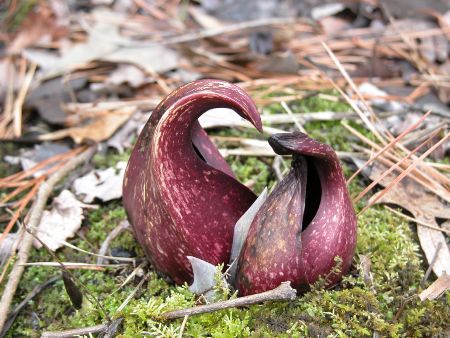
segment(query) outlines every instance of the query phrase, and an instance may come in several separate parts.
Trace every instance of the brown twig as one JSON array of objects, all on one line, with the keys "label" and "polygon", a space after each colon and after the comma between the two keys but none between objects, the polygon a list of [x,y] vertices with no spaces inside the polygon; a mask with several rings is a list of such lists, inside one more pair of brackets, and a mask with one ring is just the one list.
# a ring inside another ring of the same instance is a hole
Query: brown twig
[{"label": "brown twig", "polygon": [[[55,185],[70,172],[92,155],[92,153],[96,151],[97,147],[92,147],[73,158],[63,165],[59,169],[40,185],[36,199],[31,209],[27,226],[30,231],[35,231],[39,224],[48,199],[50,196]],[[25,233],[22,243],[17,256],[17,260],[11,270],[7,284],[5,286],[0,302],[0,329],[1,331],[6,320],[9,308],[14,295],[25,267],[24,265],[28,260],[29,253],[31,249],[34,237],[30,233]]]},{"label": "brown twig", "polygon": [[408,168],[401,173],[397,178],[388,184],[384,190],[373,199],[369,203],[369,204],[364,207],[358,214],[359,215],[363,213],[372,206],[386,194],[391,188],[397,184],[409,174],[417,165],[419,163],[425,159],[425,158],[450,137],[450,134],[448,134],[445,136],[410,164]]},{"label": "brown twig", "polygon": [[20,137],[22,133],[22,107],[26,96],[31,84],[34,75],[37,67],[36,63],[32,63],[24,79],[22,87],[20,89],[13,107],[13,131],[15,137]]},{"label": "brown twig", "polygon": [[283,282],[276,288],[272,290],[257,294],[234,299],[227,300],[205,305],[202,305],[191,308],[166,312],[161,315],[161,319],[166,320],[170,320],[178,318],[212,312],[225,309],[244,306],[247,306],[260,303],[267,301],[281,301],[294,300],[296,297],[296,290],[291,287],[289,282]]},{"label": "brown twig", "polygon": [[108,324],[102,324],[98,325],[89,327],[74,329],[64,331],[60,331],[58,332],[52,331],[44,332],[41,337],[44,338],[62,338],[69,337],[82,336],[87,335],[93,333],[101,333],[105,332],[108,328]]},{"label": "brown twig", "polygon": [[390,207],[386,205],[384,207],[388,210],[397,215],[405,219],[415,223],[421,226],[427,227],[427,228],[442,232],[448,235],[450,235],[450,230],[449,230],[435,226],[431,224],[426,223],[415,218],[409,216]]},{"label": "brown twig", "polygon": [[111,338],[116,336],[116,331],[120,326],[123,320],[123,316],[118,318],[113,320],[106,324],[102,324],[89,327],[80,328],[67,330],[63,331],[48,331],[43,333],[41,337],[44,338],[60,338],[77,337],[86,336],[95,333],[103,334],[103,338]]},{"label": "brown twig", "polygon": [[431,262],[425,273],[423,278],[420,284],[422,288],[424,286],[426,281],[427,281],[436,262],[440,251],[442,246],[442,242],[439,242],[434,255]]},{"label": "brown twig", "polygon": [[365,168],[369,165],[381,155],[385,152],[392,147],[410,132],[418,127],[426,118],[431,112],[432,111],[428,111],[427,113],[423,115],[420,119],[403,131],[403,132],[390,142],[381,149],[376,152],[372,157],[367,160],[365,164],[358,169],[347,181],[347,184],[351,184],[349,183]]},{"label": "brown twig", "polygon": [[[423,142],[392,166],[381,174],[381,175],[370,184],[353,199],[353,203],[357,203],[360,200],[371,190],[393,171],[398,170],[402,171],[401,166],[403,163],[407,163],[406,161],[410,159],[410,157],[429,142],[429,138],[427,140]],[[436,133],[432,135],[432,137],[436,135],[437,135],[438,130]],[[363,166],[360,168],[364,168]]]},{"label": "brown twig", "polygon": [[97,264],[100,264],[99,265],[104,263],[104,259],[106,255],[107,251],[112,240],[116,238],[119,234],[126,230],[130,230],[130,225],[128,221],[124,221],[120,222],[118,226],[110,232],[102,244],[100,248],[98,253]]}]

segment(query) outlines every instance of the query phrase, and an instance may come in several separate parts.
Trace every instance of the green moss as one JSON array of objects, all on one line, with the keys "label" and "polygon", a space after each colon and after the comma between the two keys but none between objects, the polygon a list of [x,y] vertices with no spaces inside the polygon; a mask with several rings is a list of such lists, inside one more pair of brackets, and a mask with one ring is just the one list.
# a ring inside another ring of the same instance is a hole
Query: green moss
[{"label": "green moss", "polygon": [[[231,309],[189,318],[183,332],[186,337],[244,337],[251,336],[272,337],[332,336],[370,337],[375,331],[384,336],[429,336],[449,329],[446,320],[450,314],[448,296],[435,301],[420,302],[416,298],[407,303],[396,322],[395,317],[405,299],[421,291],[419,284],[423,275],[419,250],[413,239],[413,233],[406,223],[381,208],[373,208],[359,218],[359,232],[355,265],[359,264],[359,255],[363,254],[371,258],[375,293],[365,283],[355,268],[336,289],[330,290],[315,288],[292,302],[255,305],[246,310]],[[159,317],[162,312],[193,306],[196,300],[186,286],[176,287],[168,284],[151,271],[149,280],[137,299],[132,299],[120,314],[115,311],[134,289],[134,285],[127,286],[120,291],[115,290],[131,270],[127,272],[111,271],[102,272],[76,271],[76,277],[100,300],[111,317],[125,316],[123,337],[141,337],[143,332],[159,337],[171,337],[180,333],[181,320],[168,323],[159,321]],[[39,315],[44,327],[55,329],[93,325],[106,320],[97,306],[86,301],[79,312],[72,309],[61,282],[57,282],[52,289],[47,291],[31,306]],[[28,289],[46,279],[49,270],[34,267],[27,270],[24,278],[30,283]],[[93,230],[100,227],[99,211],[93,211],[89,217]],[[118,209],[112,209],[105,213],[107,222],[115,223],[114,216],[121,215]],[[21,325],[30,325],[32,320],[21,317]],[[30,333],[30,329],[22,329],[23,334]]]},{"label": "green moss", "polygon": [[260,159],[251,157],[229,156],[227,160],[236,176],[239,181],[245,183],[250,183],[250,187],[256,194],[260,194],[265,187],[271,188],[276,182],[275,176],[272,171],[272,159]]},{"label": "green moss", "polygon": [[132,150],[128,149],[121,153],[119,153],[114,151],[110,151],[105,157],[105,154],[96,154],[93,159],[93,165],[97,168],[108,168],[113,167],[120,161],[128,161],[128,158],[129,160],[131,153],[131,151]]},{"label": "green moss", "polygon": [[[420,283],[424,273],[423,258],[417,244],[416,236],[407,223],[381,207],[374,207],[359,217],[357,251],[351,271],[338,286],[330,290],[325,290],[315,285],[311,291],[299,296],[295,301],[254,305],[244,309],[230,309],[188,318],[182,335],[188,337],[328,337],[372,337],[374,332],[387,337],[427,337],[440,334],[450,335],[448,320],[450,316],[450,292],[436,301],[420,302],[416,296],[421,290]],[[140,337],[144,334],[157,337],[177,337],[181,331],[182,319],[169,322],[160,321],[162,312],[193,306],[199,301],[186,287],[169,285],[149,268],[144,271],[149,278],[121,312],[117,312],[118,308],[135,289],[142,276],[136,277],[122,289],[118,288],[135,268],[130,266],[124,269],[110,269],[103,271],[75,270],[76,283],[81,283],[98,299],[109,316],[113,318],[125,317],[121,337]],[[80,310],[74,310],[64,289],[62,281],[58,282],[34,299],[18,317],[11,331],[16,335],[33,336],[40,330],[58,330],[99,324],[107,319],[97,305],[86,297]],[[103,205],[98,209],[89,212],[80,233],[71,243],[86,250],[97,252],[108,233],[118,225],[126,216],[119,200]],[[266,186],[271,187],[275,182],[271,159],[233,156],[227,159],[239,180],[243,182],[253,181],[253,190],[259,193]],[[349,142],[354,142],[339,122],[310,122],[305,127],[311,135],[329,143],[339,150],[349,150]],[[59,268],[29,267],[25,272],[15,299],[16,304],[36,286],[56,274],[60,274]],[[291,104],[295,112],[319,111],[323,110],[348,111],[348,105],[339,102],[319,100],[316,96]],[[112,242],[111,247],[120,247],[143,257],[143,253],[129,232],[125,232]],[[373,286],[367,286],[358,270],[360,255],[369,256],[372,262]],[[57,254],[61,260],[93,263],[97,258],[68,249],[60,249]],[[110,154],[105,157],[97,156],[94,162],[97,167],[107,167],[128,158],[129,153],[124,155]],[[43,250],[33,250],[31,256],[33,261],[53,261],[52,257]],[[215,133],[224,136],[242,136],[241,132],[229,128]],[[352,196],[362,190],[362,184],[355,179],[349,186]],[[233,297],[227,290],[219,289],[218,299]],[[348,166],[344,166],[344,172],[348,178],[352,173]],[[367,134],[360,125],[352,122],[355,127]],[[256,133],[249,132],[248,137],[261,137]],[[362,209],[363,200],[355,208]],[[271,109],[278,109],[275,104]]]}]

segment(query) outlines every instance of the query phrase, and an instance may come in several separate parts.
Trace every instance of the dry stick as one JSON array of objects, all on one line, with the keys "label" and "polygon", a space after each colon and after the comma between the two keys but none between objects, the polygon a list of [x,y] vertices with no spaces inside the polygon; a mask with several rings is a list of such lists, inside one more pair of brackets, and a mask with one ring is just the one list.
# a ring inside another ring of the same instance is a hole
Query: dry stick
[{"label": "dry stick", "polygon": [[165,45],[183,43],[189,42],[221,35],[233,33],[249,29],[264,27],[264,26],[293,24],[298,20],[295,18],[265,18],[251,21],[227,25],[222,27],[214,28],[185,34],[179,36],[175,36],[171,38],[167,38],[160,42],[153,43],[150,45]]},{"label": "dry stick", "polygon": [[13,107],[13,116],[14,120],[13,129],[15,137],[20,137],[22,133],[22,107],[27,93],[32,81],[35,72],[37,67],[37,63],[32,63],[32,64],[25,77],[24,82],[19,92]]},{"label": "dry stick", "polygon": [[124,309],[128,304],[132,298],[133,298],[144,283],[145,282],[149,279],[150,275],[150,272],[143,277],[135,288],[127,297],[121,305],[117,308],[115,312],[118,313]]},{"label": "dry stick", "polygon": [[[104,259],[109,260],[113,260],[125,262],[134,263],[136,262],[136,257],[130,257],[132,258],[124,257],[119,257],[104,255],[94,253],[87,250],[82,249],[63,240],[58,241],[65,246],[77,251],[93,256]],[[101,263],[96,263],[99,264],[103,264]],[[50,235],[49,233],[46,234]]]},{"label": "dry stick", "polygon": [[282,107],[288,114],[292,119],[294,123],[299,130],[300,131],[306,134],[307,133],[303,126],[304,122],[302,118],[300,117],[295,117],[294,114],[290,108],[286,103],[285,101],[282,101],[281,104]]},{"label": "dry stick", "polygon": [[147,42],[141,41],[131,41],[109,37],[109,36],[95,32],[92,28],[84,19],[80,19],[79,23],[82,28],[92,36],[96,36],[104,40],[112,41],[119,47],[151,47],[165,45],[170,45],[190,42],[222,35],[236,33],[243,30],[247,30],[259,28],[267,26],[282,25],[288,25],[296,23],[298,19],[293,17],[281,18],[275,18],[265,18],[249,21],[226,25],[221,27],[208,29],[186,33],[187,34],[177,35],[170,37],[166,37],[160,41]]},{"label": "dry stick", "polygon": [[[377,150],[381,150],[381,146],[374,142],[369,139],[363,135],[346,123],[342,122],[343,127],[350,131],[350,132],[368,145],[376,149]],[[434,191],[432,187],[428,187],[426,182],[433,183],[431,179],[421,171],[415,169],[412,173],[412,178],[422,185],[429,188],[430,190]],[[394,154],[389,151],[393,149],[389,149],[389,150],[385,152],[384,156],[379,157],[380,162],[383,159],[391,165],[399,161],[405,155],[401,154]],[[403,167],[407,169],[407,166]],[[364,147],[364,151],[366,150]],[[368,150],[365,152],[369,152]]]},{"label": "dry stick", "polygon": [[[447,201],[450,202],[450,191],[445,188],[444,184],[439,184],[434,181],[421,171],[416,168],[410,173],[410,178],[412,179],[420,185],[434,193],[438,196]],[[383,164],[388,167],[394,166],[401,159],[390,156],[388,152],[386,157],[383,156],[379,157],[379,161]],[[399,168],[399,172],[407,169],[408,165],[401,164],[401,168]],[[422,162],[419,169],[422,169],[428,165],[428,162]],[[371,155],[370,151],[363,148],[361,151],[369,155]],[[418,158],[414,157],[414,160]],[[415,156],[414,154],[411,157]]]},{"label": "dry stick", "polygon": [[[385,171],[376,179],[371,183],[353,199],[353,203],[357,203],[360,200],[373,188],[387,176],[393,171],[396,169],[402,171],[401,164],[402,164],[406,161],[415,153],[421,148],[428,143],[429,140],[426,140],[420,144],[414,149],[401,159]],[[437,132],[431,136],[432,138],[436,134],[437,134]]]},{"label": "dry stick", "polygon": [[88,335],[92,333],[102,333],[106,331],[108,327],[109,326],[105,324],[101,324],[95,326],[83,328],[67,330],[65,331],[55,332],[47,331],[49,332],[44,332],[41,337],[44,338],[63,338],[68,337],[83,336]]},{"label": "dry stick", "polygon": [[5,67],[7,70],[7,83],[6,96],[4,101],[3,116],[2,121],[0,121],[0,137],[5,139],[8,135],[7,131],[8,133],[7,127],[10,122],[12,113],[14,97],[14,76],[15,70],[11,62],[11,58],[6,58]]},{"label": "dry stick", "polygon": [[420,284],[423,287],[429,276],[437,260],[440,251],[442,246],[442,242],[439,242],[434,255],[430,264],[426,271],[422,280]]},{"label": "dry stick", "polygon": [[[446,190],[444,190],[442,186],[438,184],[430,178],[424,173],[416,168],[414,168],[411,174],[411,178],[421,185],[435,193],[439,196],[442,196],[445,200],[450,201],[450,196]],[[357,131],[346,123],[342,123],[343,126],[353,134],[362,140],[367,144],[378,150],[382,148],[378,144],[373,142]],[[400,161],[400,158],[391,154],[388,150],[387,152],[385,161],[391,166],[396,162]],[[380,161],[382,161],[383,157],[380,157]],[[425,165],[420,167],[422,168],[427,166]],[[426,183],[429,182],[432,186]],[[417,160],[417,157],[413,158]],[[406,165],[405,169],[408,167]]]},{"label": "dry stick", "polygon": [[183,337],[183,333],[189,316],[187,315],[185,315],[181,325],[180,327],[180,331],[178,337],[181,338]]},{"label": "dry stick", "polygon": [[38,179],[33,179],[25,182],[26,183],[18,187],[13,191],[4,197],[0,202],[0,203],[4,204],[6,203],[14,197],[16,196],[25,190],[38,183]]},{"label": "dry stick", "polygon": [[369,158],[364,165],[355,172],[347,181],[347,185],[366,167],[372,163],[372,162],[398,142],[410,132],[418,127],[426,118],[431,112],[432,111],[429,111],[424,115],[415,123],[410,126],[406,129],[399,135],[385,146],[379,150],[372,156],[374,157]]},{"label": "dry stick", "polygon": [[18,209],[14,212],[13,216],[7,225],[4,230],[0,235],[0,243],[5,239],[7,235],[11,230],[18,219],[21,213],[35,195],[36,191],[41,185],[43,181],[43,179],[39,178],[36,184],[27,194],[20,203]]},{"label": "dry stick", "polygon": [[243,297],[214,303],[205,305],[196,306],[196,307],[168,312],[162,314],[160,319],[166,320],[170,320],[178,318],[212,312],[235,307],[246,306],[264,302],[267,301],[281,301],[294,300],[296,297],[296,290],[291,287],[289,282],[283,282],[276,288],[272,290],[261,293]]},{"label": "dry stick", "polygon": [[120,222],[119,225],[110,232],[103,243],[102,244],[99,250],[98,255],[97,264],[103,264],[104,261],[103,256],[106,256],[106,253],[109,247],[111,241],[116,238],[119,234],[126,230],[132,229],[131,228],[129,222],[127,220]]},{"label": "dry stick", "polygon": [[[373,112],[368,106],[361,94],[352,80],[340,62],[335,55],[327,45],[326,43],[322,42],[322,45],[341,73],[344,77],[348,84],[349,84],[360,99],[364,106],[370,114],[373,119],[378,120]],[[374,125],[354,102],[332,81],[332,83],[355,110],[372,133],[385,145],[385,140],[382,136],[376,129]]]},{"label": "dry stick", "polygon": [[0,186],[4,183],[11,182],[18,182],[30,176],[35,173],[42,168],[47,166],[52,163],[66,159],[71,158],[79,153],[84,150],[84,147],[79,147],[64,153],[53,156],[45,160],[38,163],[32,167],[28,169],[18,173],[0,179]]},{"label": "dry stick", "polygon": [[405,219],[415,223],[421,226],[422,226],[438,231],[445,233],[449,235],[450,235],[450,230],[449,230],[432,225],[421,221],[412,217],[411,217],[385,205],[384,207],[393,213]]},{"label": "dry stick", "polygon": [[[24,263],[23,266],[31,266],[54,267],[61,267],[63,266],[65,270],[76,269],[95,270],[102,271],[108,268],[120,268],[127,267],[129,264],[122,263],[118,264],[93,264],[89,263],[69,262],[64,262],[60,261],[58,262],[40,262]],[[36,236],[35,238],[39,240]]]},{"label": "dry stick", "polygon": [[[34,232],[40,223],[47,201],[50,196],[55,185],[71,171],[77,167],[80,164],[89,159],[96,150],[96,147],[92,147],[70,160],[65,164],[56,172],[40,185],[36,199],[31,209],[28,224],[27,226],[30,231]],[[28,261],[28,257],[31,249],[34,237],[28,232],[24,234],[21,246],[17,255],[17,259],[9,275],[9,279],[4,289],[0,302],[0,331],[2,330],[8,314],[9,307],[19,283],[20,279],[25,268],[24,264]]]},{"label": "dry stick", "polygon": [[136,276],[138,272],[143,271],[142,269],[148,264],[148,263],[145,259],[140,265],[135,268],[132,272],[125,280],[111,295],[116,293],[117,292],[123,287],[130,282],[132,278]]},{"label": "dry stick", "polygon": [[416,166],[419,163],[424,159],[438,147],[446,141],[450,137],[450,133],[445,136],[438,142],[430,148],[424,153],[419,157],[412,162],[409,166],[378,195],[366,206],[360,211],[358,215],[360,215],[373,205],[380,199],[394,186],[398,183],[410,173]]}]

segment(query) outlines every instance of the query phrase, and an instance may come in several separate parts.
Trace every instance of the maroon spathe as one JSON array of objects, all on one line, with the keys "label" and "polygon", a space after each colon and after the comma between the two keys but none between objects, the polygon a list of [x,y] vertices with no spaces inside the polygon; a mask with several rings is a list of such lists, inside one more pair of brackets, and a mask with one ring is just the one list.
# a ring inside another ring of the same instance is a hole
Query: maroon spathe
[{"label": "maroon spathe", "polygon": [[[124,178],[123,197],[124,206],[138,241],[157,271],[169,277],[177,284],[192,280],[192,271],[187,256],[193,256],[215,264],[228,262],[231,248],[234,224],[254,201],[257,196],[233,177],[231,170],[214,145],[197,122],[198,117],[208,110],[215,108],[230,108],[252,123],[259,130],[263,129],[259,114],[250,97],[238,87],[226,82],[215,80],[200,80],[188,84],[175,91],[163,100],[153,112],[137,141],[130,158]],[[196,153],[193,144],[204,160]]]},{"label": "maroon spathe", "polygon": [[[215,108],[231,108],[261,131],[262,126],[259,114],[251,98],[237,86],[219,80],[199,80],[183,86],[166,97],[153,112],[137,141],[126,170],[123,189],[123,203],[137,239],[156,270],[179,284],[192,281],[192,271],[187,256],[193,256],[215,265],[229,262],[235,224],[256,199],[255,194],[235,179],[231,170],[196,119],[206,111]],[[253,220],[238,260],[234,285],[242,296],[270,290],[289,280],[299,290],[324,276],[328,285],[336,284],[350,267],[356,244],[356,218],[339,161],[333,149],[301,133],[275,134],[268,140],[275,152],[281,155],[293,155],[292,169],[267,198]],[[335,270],[338,256],[340,260],[339,270]]]},{"label": "maroon spathe", "polygon": [[[293,167],[288,175],[278,184],[257,213],[250,227],[248,235],[239,259],[236,277],[236,285],[240,295],[254,294],[276,288],[281,282],[291,281],[294,288],[301,289],[322,277],[326,278],[326,285],[334,285],[350,267],[356,244],[356,216],[350,199],[341,167],[335,152],[331,147],[312,139],[301,133],[274,134],[269,140],[271,147],[280,155],[293,155]],[[309,197],[306,193],[306,171],[307,160],[312,164],[308,170],[315,170],[321,183],[316,187],[312,187],[312,195],[315,189],[321,189],[318,208],[307,228],[302,232],[302,222],[304,218],[304,199]],[[337,266],[336,256],[340,258],[340,265]]]}]

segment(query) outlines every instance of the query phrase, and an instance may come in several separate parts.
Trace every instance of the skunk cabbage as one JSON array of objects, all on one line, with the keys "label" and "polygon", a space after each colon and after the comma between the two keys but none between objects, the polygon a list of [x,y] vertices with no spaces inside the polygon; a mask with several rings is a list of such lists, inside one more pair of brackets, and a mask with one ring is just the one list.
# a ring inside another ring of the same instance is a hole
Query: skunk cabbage
[{"label": "skunk cabbage", "polygon": [[201,80],[184,85],[164,99],[153,112],[137,141],[129,160],[124,179],[123,196],[124,207],[137,239],[157,271],[178,283],[192,280],[192,271],[187,256],[192,256],[209,262],[215,265],[229,260],[234,226],[239,217],[249,208],[256,198],[253,192],[234,178],[231,170],[197,121],[198,117],[208,110],[215,108],[231,108],[254,125],[260,131],[262,127],[259,114],[251,98],[237,86],[222,81],[210,80]]},{"label": "skunk cabbage", "polygon": [[[176,283],[190,282],[194,279],[188,257],[195,257],[215,265],[229,262],[235,224],[257,198],[250,190],[235,179],[231,170],[197,121],[200,115],[213,108],[231,108],[261,131],[261,120],[254,104],[247,94],[238,87],[223,81],[211,80],[199,80],[185,85],[172,93],[160,103],[145,126],[134,148],[125,173],[123,196],[124,205],[137,239],[156,270]],[[323,276],[329,285],[336,283],[349,268],[354,253],[356,238],[356,220],[338,158],[332,148],[300,133],[273,135],[268,142],[279,155],[293,155],[292,169],[262,204],[252,221],[246,237],[235,266],[233,280],[241,296],[274,289],[282,282],[289,281],[299,290]],[[340,258],[339,270],[335,269],[336,257]]]},{"label": "skunk cabbage", "polygon": [[[253,220],[238,262],[236,277],[236,286],[241,295],[257,293],[273,289],[285,281],[291,281],[292,286],[300,290],[322,277],[326,278],[326,284],[331,285],[339,281],[342,274],[348,271],[354,253],[356,241],[356,217],[348,193],[345,180],[337,156],[331,147],[312,139],[301,133],[285,134],[274,134],[268,141],[275,152],[281,155],[293,155],[292,168],[285,178],[277,185],[261,207]],[[340,257],[337,263],[335,257]]]}]

